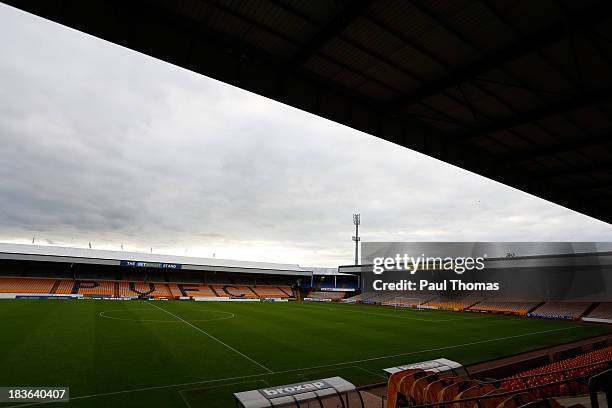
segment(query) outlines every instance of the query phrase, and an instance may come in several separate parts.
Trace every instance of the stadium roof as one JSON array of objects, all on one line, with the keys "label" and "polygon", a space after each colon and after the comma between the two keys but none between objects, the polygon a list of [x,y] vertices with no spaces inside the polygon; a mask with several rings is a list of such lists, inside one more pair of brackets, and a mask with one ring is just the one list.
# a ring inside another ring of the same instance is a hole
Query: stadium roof
[{"label": "stadium roof", "polygon": [[182,269],[191,270],[202,270],[224,272],[237,272],[278,274],[310,276],[313,272],[301,268],[297,265],[273,263],[240,261],[211,258],[204,258],[130,252],[75,248],[69,247],[30,245],[0,243],[0,259],[63,262],[108,265],[121,265],[121,261],[129,261],[153,263],[180,264]]},{"label": "stadium roof", "polygon": [[339,270],[337,267],[333,268],[317,267],[306,267],[305,269],[311,271],[313,275],[318,276],[349,276],[349,274],[344,274],[346,273],[339,272]]},{"label": "stadium roof", "polygon": [[8,0],[4,2],[74,28],[410,148],[602,220],[612,222],[612,76],[612,2],[604,0],[480,1],[404,0],[352,1],[325,0],[317,1],[273,0],[252,2],[184,0],[128,1],[90,0]]}]

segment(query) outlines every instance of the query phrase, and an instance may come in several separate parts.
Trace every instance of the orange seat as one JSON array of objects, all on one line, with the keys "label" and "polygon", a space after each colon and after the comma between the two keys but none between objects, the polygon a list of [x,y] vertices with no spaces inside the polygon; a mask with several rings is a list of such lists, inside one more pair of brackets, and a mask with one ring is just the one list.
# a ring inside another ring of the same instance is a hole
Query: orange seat
[{"label": "orange seat", "polygon": [[449,385],[442,390],[438,394],[438,402],[450,401],[454,399],[461,393],[471,388],[483,384],[479,381],[473,380],[461,380]]},{"label": "orange seat", "polygon": [[[455,398],[455,400],[459,400],[482,396],[488,393],[497,389],[494,385],[490,384],[478,384],[463,391],[458,394]],[[466,402],[464,403],[453,404],[453,408],[470,408],[473,402]]]},{"label": "orange seat", "polygon": [[405,378],[411,377],[418,373],[425,372],[421,369],[408,369],[392,374],[389,378],[387,388],[387,408],[396,408],[398,403],[399,397],[399,390],[400,386]]},{"label": "orange seat", "polygon": [[[498,405],[509,397],[505,396],[503,397],[498,397],[484,398],[479,401],[479,404],[475,402],[471,405],[474,408],[497,408]],[[501,388],[497,388],[485,394],[485,396],[490,396],[498,394],[502,394],[507,392],[511,390]]]},{"label": "orange seat", "polygon": [[0,293],[17,293],[46,294],[50,294],[53,287],[56,281],[55,279],[38,279],[16,278],[0,278]]},{"label": "orange seat", "polygon": [[423,394],[425,403],[435,403],[439,402],[438,395],[447,387],[457,382],[463,381],[463,379],[459,377],[448,377],[435,381],[430,384],[424,389]]},{"label": "orange seat", "polygon": [[508,398],[499,404],[497,408],[517,408],[521,406],[538,400],[537,397],[530,393],[521,393],[512,396]]},{"label": "orange seat", "polygon": [[433,373],[422,377],[416,380],[413,384],[410,391],[410,395],[413,402],[417,404],[421,404],[425,402],[424,392],[428,385],[434,382],[444,378],[448,378],[450,375],[435,373]]}]

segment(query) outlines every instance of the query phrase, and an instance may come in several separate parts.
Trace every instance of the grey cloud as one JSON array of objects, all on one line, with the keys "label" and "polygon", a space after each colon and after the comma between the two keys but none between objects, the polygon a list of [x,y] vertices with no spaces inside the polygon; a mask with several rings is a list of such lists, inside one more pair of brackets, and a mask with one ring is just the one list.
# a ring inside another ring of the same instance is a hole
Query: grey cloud
[{"label": "grey cloud", "polygon": [[103,41],[0,5],[0,42],[3,52],[0,74],[0,240],[26,242],[34,235],[55,243],[112,247],[125,243],[127,249],[155,250],[183,254],[252,259],[327,266],[352,262],[351,213],[355,210],[362,212],[363,240],[612,240],[610,226],[401,147]]}]

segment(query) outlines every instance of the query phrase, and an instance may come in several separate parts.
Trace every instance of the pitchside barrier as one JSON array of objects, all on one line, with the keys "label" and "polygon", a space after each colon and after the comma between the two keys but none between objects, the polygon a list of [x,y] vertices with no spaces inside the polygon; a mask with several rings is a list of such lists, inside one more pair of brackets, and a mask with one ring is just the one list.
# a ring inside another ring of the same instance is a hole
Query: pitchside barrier
[{"label": "pitchside barrier", "polygon": [[255,298],[242,298],[220,297],[214,297],[210,296],[212,297],[193,297],[193,300],[203,302],[259,302],[260,300],[261,299]]},{"label": "pitchside barrier", "polygon": [[353,384],[338,376],[317,380],[280,386],[276,386],[236,393],[234,395],[237,407],[244,408],[283,407],[310,408],[321,408],[333,406],[363,408],[364,403],[358,390]]},{"label": "pitchside barrier", "polygon": [[13,293],[0,293],[0,299],[66,299],[81,298],[84,296],[80,294],[35,294]]},{"label": "pitchside barrier", "polygon": [[332,302],[332,300],[328,298],[315,298],[307,297],[303,299],[303,301],[320,302]]}]

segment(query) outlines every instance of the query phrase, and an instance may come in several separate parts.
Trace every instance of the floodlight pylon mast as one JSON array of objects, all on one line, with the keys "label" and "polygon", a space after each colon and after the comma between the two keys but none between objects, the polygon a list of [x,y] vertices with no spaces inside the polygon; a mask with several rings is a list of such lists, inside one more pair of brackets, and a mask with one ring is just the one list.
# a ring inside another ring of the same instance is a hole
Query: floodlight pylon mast
[{"label": "floodlight pylon mast", "polygon": [[352,238],[352,239],[355,243],[355,256],[354,263],[356,266],[359,265],[358,253],[359,249],[359,243],[360,239],[359,235],[360,215],[359,213],[355,213],[354,215],[353,213],[353,223],[355,226],[355,234]]}]

